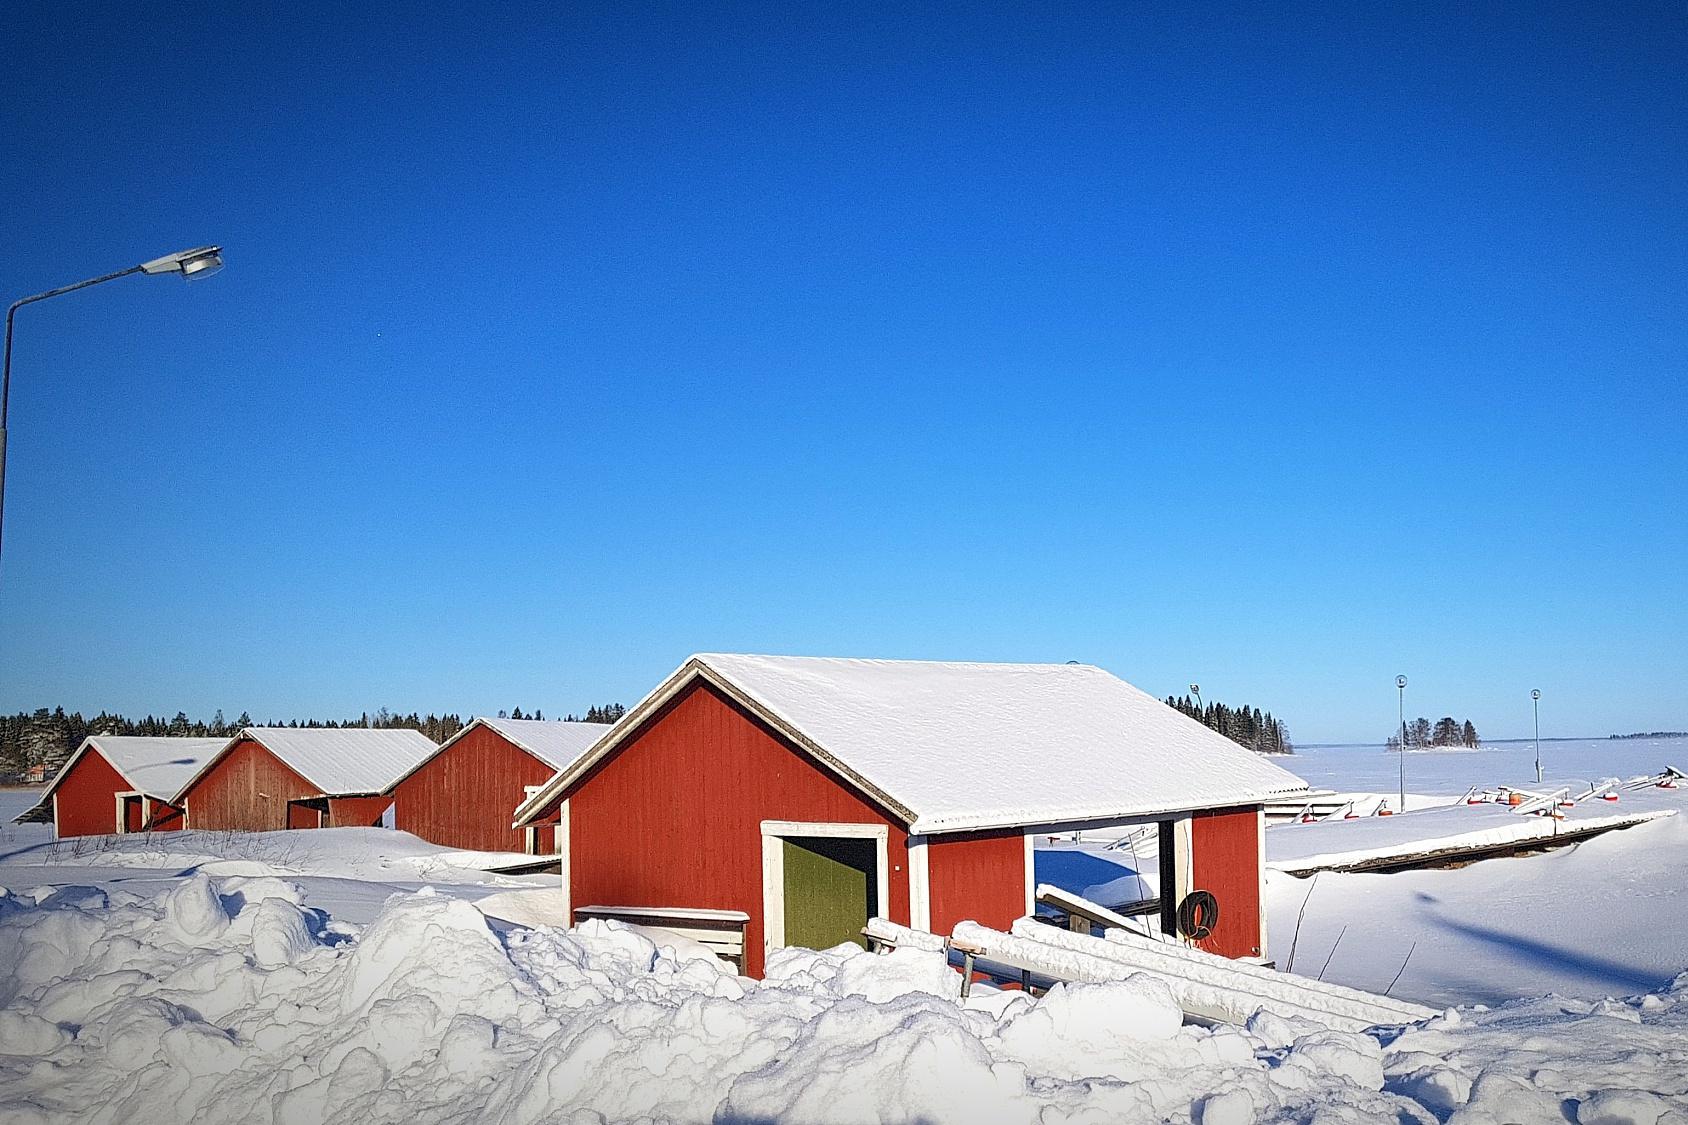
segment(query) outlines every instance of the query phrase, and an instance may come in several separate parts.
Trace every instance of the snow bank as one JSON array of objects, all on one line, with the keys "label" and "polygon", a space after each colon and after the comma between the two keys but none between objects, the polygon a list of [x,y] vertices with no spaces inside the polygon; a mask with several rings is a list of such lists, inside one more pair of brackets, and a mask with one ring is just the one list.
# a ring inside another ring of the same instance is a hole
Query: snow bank
[{"label": "snow bank", "polygon": [[386,881],[448,880],[485,881],[485,871],[534,866],[545,859],[521,853],[461,851],[433,845],[409,833],[380,828],[327,828],[308,831],[245,832],[200,830],[73,837],[3,856],[7,866],[126,868],[175,873],[198,871],[213,875],[253,875],[334,877]]},{"label": "snow bank", "polygon": [[1515,1009],[1439,1017],[1383,1043],[1378,1035],[1308,1030],[1269,1020],[1211,1031],[1184,1026],[1166,984],[1138,974],[1095,985],[1058,986],[1040,1000],[1005,991],[958,1004],[959,977],[933,952],[907,948],[881,957],[853,947],[776,953],[763,983],[740,978],[713,958],[687,956],[617,922],[495,932],[473,904],[433,893],[396,894],[362,931],[327,918],[283,879],[195,875],[153,893],[68,887],[37,893],[0,892],[0,1121],[344,1122],[720,1121],[1040,1123],[1062,1121],[1184,1122],[1493,1120],[1490,1108],[1566,1099],[1583,1121],[1644,1119],[1651,1106],[1684,1112],[1679,990],[1606,1006],[1547,1001]]}]

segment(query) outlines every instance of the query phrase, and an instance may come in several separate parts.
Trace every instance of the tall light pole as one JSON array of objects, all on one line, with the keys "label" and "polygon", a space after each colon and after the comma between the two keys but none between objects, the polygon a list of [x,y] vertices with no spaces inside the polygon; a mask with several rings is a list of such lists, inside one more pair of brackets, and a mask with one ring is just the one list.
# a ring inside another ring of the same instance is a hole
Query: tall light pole
[{"label": "tall light pole", "polygon": [[1398,712],[1400,735],[1400,741],[1398,746],[1399,792],[1400,811],[1405,813],[1405,787],[1404,772],[1406,737],[1406,729],[1404,719],[1404,689],[1407,684],[1407,676],[1398,675],[1395,681],[1398,691]]},{"label": "tall light pole", "polygon": [[1541,760],[1539,738],[1539,702],[1541,695],[1540,689],[1532,689],[1531,694],[1534,716],[1535,773],[1537,785],[1542,784],[1543,774]]},{"label": "tall light pole", "polygon": [[1202,711],[1203,706],[1201,698],[1199,684],[1192,683],[1189,687],[1190,692],[1194,697],[1198,712]]},{"label": "tall light pole", "polygon": [[3,361],[0,359],[0,527],[3,527],[4,487],[6,452],[6,432],[9,398],[10,366],[15,312],[22,306],[65,294],[136,273],[155,274],[177,274],[189,280],[207,277],[222,268],[221,247],[205,246],[175,253],[108,274],[57,288],[18,300],[11,304],[7,313]]}]

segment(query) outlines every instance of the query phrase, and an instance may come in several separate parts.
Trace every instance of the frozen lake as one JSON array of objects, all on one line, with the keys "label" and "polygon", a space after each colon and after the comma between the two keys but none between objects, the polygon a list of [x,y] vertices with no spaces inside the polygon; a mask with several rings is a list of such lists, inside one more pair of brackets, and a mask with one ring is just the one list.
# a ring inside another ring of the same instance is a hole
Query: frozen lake
[{"label": "frozen lake", "polygon": [[[1535,784],[1535,748],[1531,741],[1488,744],[1474,750],[1453,749],[1410,751],[1405,755],[1407,792],[1460,795],[1472,786],[1487,787],[1504,784],[1529,788]],[[1688,738],[1618,740],[1600,739],[1541,740],[1543,773],[1546,781],[1581,785],[1615,776],[1624,777],[1657,773],[1669,764],[1688,771]],[[1385,751],[1381,745],[1310,747],[1275,761],[1307,781],[1312,787],[1348,791],[1390,793],[1397,790],[1399,755]]]}]

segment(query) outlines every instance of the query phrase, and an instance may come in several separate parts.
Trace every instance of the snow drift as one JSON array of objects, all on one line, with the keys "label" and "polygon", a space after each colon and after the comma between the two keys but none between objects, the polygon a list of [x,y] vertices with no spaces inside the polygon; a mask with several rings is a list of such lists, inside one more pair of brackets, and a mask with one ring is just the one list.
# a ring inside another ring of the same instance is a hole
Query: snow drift
[{"label": "snow drift", "polygon": [[1578,1120],[1688,1121],[1679,1051],[1688,1025],[1688,978],[1658,994],[1603,1004],[1541,1000],[1497,1010],[1445,1014],[1395,1033],[1318,1032],[1272,1017],[1211,1031],[1183,1026],[1166,985],[1147,977],[1057,988],[1041,999],[988,991],[960,1004],[958,976],[935,954],[911,949],[880,957],[851,948],[776,954],[762,983],[613,922],[496,933],[472,904],[430,893],[398,894],[362,929],[328,919],[284,879],[195,875],[158,894],[74,886],[0,895],[0,1121],[346,1122],[720,1121],[1040,1123],[1058,1121],[1564,1121],[1563,1106]]}]

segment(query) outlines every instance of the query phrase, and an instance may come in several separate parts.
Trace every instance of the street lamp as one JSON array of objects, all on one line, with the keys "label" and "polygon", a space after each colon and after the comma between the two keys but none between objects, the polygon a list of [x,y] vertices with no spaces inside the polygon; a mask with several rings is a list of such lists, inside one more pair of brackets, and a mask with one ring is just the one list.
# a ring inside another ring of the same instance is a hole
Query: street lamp
[{"label": "street lamp", "polygon": [[3,526],[4,486],[6,451],[6,429],[9,399],[10,366],[13,334],[13,317],[20,307],[132,274],[178,274],[188,281],[210,276],[222,268],[221,247],[204,246],[178,252],[111,273],[23,298],[11,304],[7,313],[3,360],[0,360],[0,526]]},{"label": "street lamp", "polygon": [[1405,813],[1405,787],[1404,772],[1406,737],[1406,729],[1404,719],[1404,689],[1407,684],[1407,676],[1398,675],[1395,681],[1398,691],[1398,711],[1400,738],[1398,747],[1399,793],[1400,811]]},{"label": "street lamp", "polygon": [[1540,689],[1532,689],[1531,694],[1534,716],[1535,769],[1537,785],[1541,785],[1543,778],[1539,740],[1539,702],[1541,695]]},{"label": "street lamp", "polygon": [[1194,697],[1198,713],[1203,709],[1199,684],[1192,683],[1189,687],[1190,692]]}]

